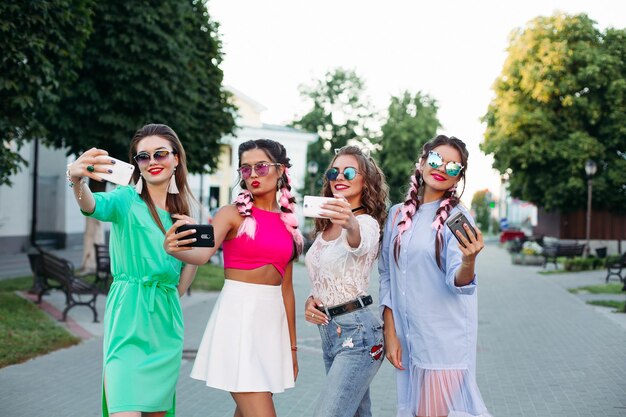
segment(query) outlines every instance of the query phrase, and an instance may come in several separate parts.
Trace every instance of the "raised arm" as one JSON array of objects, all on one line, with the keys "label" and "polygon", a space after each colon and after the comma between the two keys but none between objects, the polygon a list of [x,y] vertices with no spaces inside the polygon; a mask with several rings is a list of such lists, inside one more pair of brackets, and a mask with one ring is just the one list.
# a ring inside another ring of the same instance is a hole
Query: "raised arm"
[{"label": "raised arm", "polygon": [[206,264],[219,248],[228,235],[236,233],[236,227],[241,220],[240,216],[235,206],[229,205],[221,208],[216,214],[213,220],[212,224],[214,228],[215,242],[215,247],[181,247],[196,240],[192,238],[187,237],[195,232],[195,228],[180,233],[176,233],[177,228],[185,224],[192,224],[196,221],[190,217],[179,215],[173,215],[177,220],[166,233],[163,247],[167,253],[188,264],[201,265]]},{"label": "raised arm", "polygon": [[100,182],[105,181],[96,174],[100,173],[111,172],[110,167],[114,162],[108,157],[108,152],[103,149],[92,148],[82,154],[72,163],[67,166],[66,176],[73,190],[74,196],[81,210],[86,213],[92,213],[95,209],[95,201],[92,193],[85,181],[86,178],[90,178]]}]

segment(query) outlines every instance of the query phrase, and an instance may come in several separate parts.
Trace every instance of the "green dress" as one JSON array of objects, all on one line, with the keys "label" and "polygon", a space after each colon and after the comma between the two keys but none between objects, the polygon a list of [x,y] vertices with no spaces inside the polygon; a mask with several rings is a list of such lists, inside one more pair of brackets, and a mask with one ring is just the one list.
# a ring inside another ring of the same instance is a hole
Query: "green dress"
[{"label": "green dress", "polygon": [[[95,209],[91,216],[99,220],[112,223],[110,239],[111,271],[114,279],[107,297],[104,323],[102,415],[107,416],[111,413],[126,411],[156,412],[168,410],[167,416],[175,416],[175,389],[178,378],[182,355],[184,326],[177,288],[182,263],[166,253],[162,247],[164,236],[152,217],[147,206],[131,186],[124,186],[107,193],[95,193]],[[159,216],[166,230],[173,224],[168,212],[157,208]]]}]

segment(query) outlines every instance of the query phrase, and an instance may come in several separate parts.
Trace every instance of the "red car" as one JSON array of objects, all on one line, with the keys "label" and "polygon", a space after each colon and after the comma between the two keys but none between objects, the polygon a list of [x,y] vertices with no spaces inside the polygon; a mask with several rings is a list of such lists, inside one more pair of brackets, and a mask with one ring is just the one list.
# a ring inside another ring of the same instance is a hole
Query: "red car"
[{"label": "red car", "polygon": [[502,231],[499,240],[500,243],[504,243],[511,240],[520,239],[524,239],[525,237],[525,233],[520,230],[510,229],[504,231]]}]

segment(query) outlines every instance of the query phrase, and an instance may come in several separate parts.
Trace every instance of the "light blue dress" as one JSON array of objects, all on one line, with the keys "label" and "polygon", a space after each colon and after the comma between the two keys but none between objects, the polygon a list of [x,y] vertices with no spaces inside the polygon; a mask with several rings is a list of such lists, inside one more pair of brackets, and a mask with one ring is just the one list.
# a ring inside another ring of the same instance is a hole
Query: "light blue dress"
[{"label": "light blue dress", "polygon": [[[401,342],[403,371],[397,370],[397,416],[489,416],[475,381],[475,372],[477,337],[477,290],[476,279],[465,287],[456,287],[454,283],[456,270],[460,267],[462,254],[456,239],[447,227],[443,228],[443,248],[441,252],[442,270],[437,266],[435,251],[435,231],[431,228],[440,200],[422,205],[412,219],[412,227],[403,234],[401,250],[397,264],[394,257],[394,243],[401,214],[395,215],[401,205],[393,206],[385,226],[382,251],[379,262],[381,310],[385,306],[392,308],[396,332]],[[458,206],[452,209],[451,215],[461,210],[473,224],[473,219],[464,207]]]}]

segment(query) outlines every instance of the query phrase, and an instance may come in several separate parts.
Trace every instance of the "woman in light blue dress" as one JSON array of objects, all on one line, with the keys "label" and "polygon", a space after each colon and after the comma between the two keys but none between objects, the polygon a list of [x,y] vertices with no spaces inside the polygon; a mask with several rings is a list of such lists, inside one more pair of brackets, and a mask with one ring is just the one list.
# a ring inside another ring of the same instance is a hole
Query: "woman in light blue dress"
[{"label": "woman in light blue dress", "polygon": [[471,216],[459,203],[456,187],[461,179],[465,180],[468,153],[464,143],[457,138],[440,135],[424,145],[424,149],[411,180],[410,188],[405,202],[392,207],[384,231],[383,246],[379,262],[380,282],[380,300],[383,313],[386,356],[397,370],[397,417],[485,417],[490,416],[480,394],[475,378],[477,331],[477,281],[474,271],[476,256],[484,246],[482,235],[477,229],[474,235],[466,225],[467,238],[459,234],[459,241],[445,225],[446,219],[460,211],[473,223]]}]

